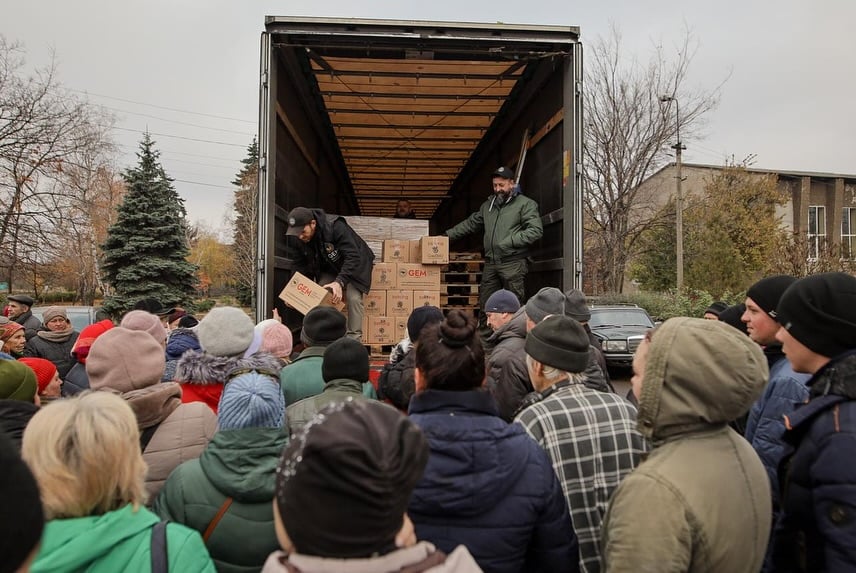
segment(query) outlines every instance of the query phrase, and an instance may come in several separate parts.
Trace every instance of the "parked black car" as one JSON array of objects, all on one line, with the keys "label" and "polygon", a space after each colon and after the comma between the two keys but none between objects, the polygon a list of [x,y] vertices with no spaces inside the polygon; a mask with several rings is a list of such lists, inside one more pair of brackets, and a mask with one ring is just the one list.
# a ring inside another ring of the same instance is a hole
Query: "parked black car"
[{"label": "parked black car", "polygon": [[591,318],[589,322],[589,326],[594,334],[601,340],[602,347],[608,367],[627,367],[631,366],[634,354],[639,345],[644,337],[646,331],[654,327],[655,323],[644,309],[635,305],[612,305],[598,306],[591,306]]}]

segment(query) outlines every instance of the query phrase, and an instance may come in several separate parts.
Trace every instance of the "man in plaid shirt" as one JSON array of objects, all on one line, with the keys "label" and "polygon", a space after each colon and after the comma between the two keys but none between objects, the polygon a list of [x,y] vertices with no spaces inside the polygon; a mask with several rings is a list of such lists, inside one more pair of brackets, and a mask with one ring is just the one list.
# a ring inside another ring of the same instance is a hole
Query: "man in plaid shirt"
[{"label": "man in plaid shirt", "polygon": [[554,315],[546,318],[528,332],[525,344],[529,374],[536,393],[530,395],[515,420],[544,448],[551,460],[566,497],[580,548],[580,571],[587,573],[600,572],[600,527],[611,495],[622,479],[636,467],[647,447],[644,439],[636,429],[636,411],[632,405],[615,394],[600,392],[585,386],[582,374],[589,360],[589,340],[582,326],[568,316]]}]

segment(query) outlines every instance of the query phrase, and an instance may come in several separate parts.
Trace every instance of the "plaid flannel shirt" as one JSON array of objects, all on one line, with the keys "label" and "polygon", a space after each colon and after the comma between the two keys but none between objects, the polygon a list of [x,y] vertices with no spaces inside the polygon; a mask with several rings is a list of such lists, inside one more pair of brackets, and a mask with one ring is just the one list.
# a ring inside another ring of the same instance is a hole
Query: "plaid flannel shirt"
[{"label": "plaid flannel shirt", "polygon": [[541,399],[530,404],[518,414],[515,420],[544,448],[550,458],[566,497],[580,548],[580,566],[583,573],[595,573],[600,571],[600,528],[611,495],[622,479],[634,469],[647,449],[646,441],[636,429],[636,410],[631,404],[615,394],[601,392],[565,380],[536,395]]}]

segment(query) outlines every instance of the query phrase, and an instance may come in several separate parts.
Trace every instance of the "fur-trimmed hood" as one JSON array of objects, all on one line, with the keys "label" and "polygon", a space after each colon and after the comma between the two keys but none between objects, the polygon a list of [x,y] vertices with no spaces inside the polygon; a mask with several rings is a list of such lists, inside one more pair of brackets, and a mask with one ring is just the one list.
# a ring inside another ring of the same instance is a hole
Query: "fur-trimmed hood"
[{"label": "fur-trimmed hood", "polygon": [[224,384],[230,371],[237,368],[256,369],[262,369],[274,372],[278,376],[283,364],[276,356],[263,352],[259,352],[248,357],[228,357],[216,356],[200,351],[187,351],[178,361],[174,381],[181,383],[206,385],[207,384]]}]

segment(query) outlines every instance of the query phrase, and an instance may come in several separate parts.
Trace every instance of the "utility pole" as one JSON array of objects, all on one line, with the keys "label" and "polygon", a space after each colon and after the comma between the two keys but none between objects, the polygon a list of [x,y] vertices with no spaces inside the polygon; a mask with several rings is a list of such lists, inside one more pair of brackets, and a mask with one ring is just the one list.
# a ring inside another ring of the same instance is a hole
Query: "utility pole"
[{"label": "utility pole", "polygon": [[661,96],[659,101],[668,103],[673,101],[676,106],[676,133],[677,143],[671,147],[675,149],[676,163],[676,194],[675,198],[676,208],[676,287],[679,293],[683,288],[684,269],[683,254],[683,215],[682,178],[682,150],[686,148],[682,143],[680,135],[680,122],[679,103],[677,98],[673,96]]}]

